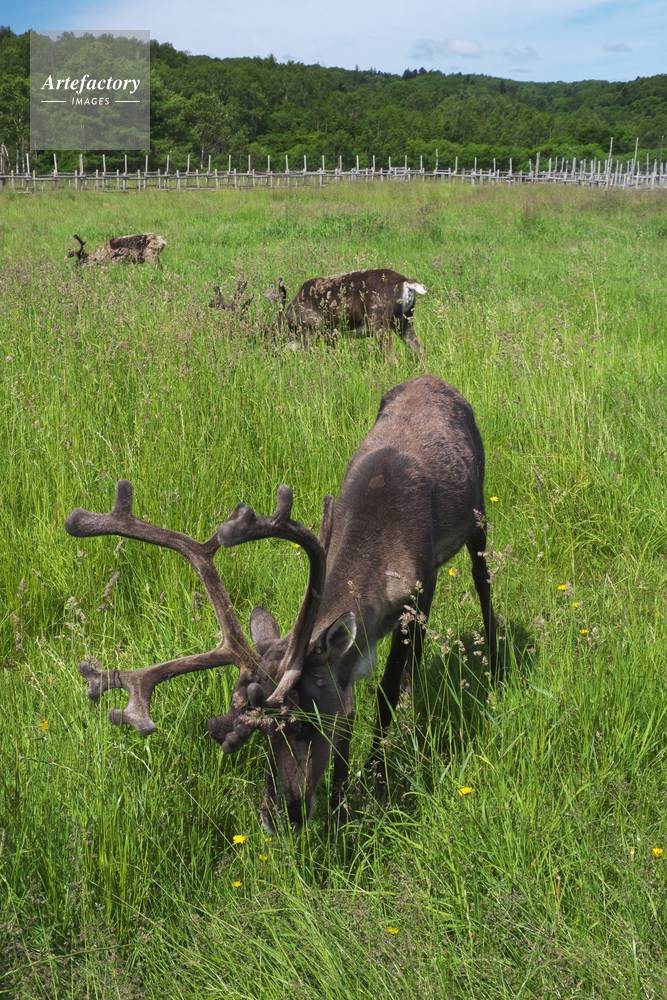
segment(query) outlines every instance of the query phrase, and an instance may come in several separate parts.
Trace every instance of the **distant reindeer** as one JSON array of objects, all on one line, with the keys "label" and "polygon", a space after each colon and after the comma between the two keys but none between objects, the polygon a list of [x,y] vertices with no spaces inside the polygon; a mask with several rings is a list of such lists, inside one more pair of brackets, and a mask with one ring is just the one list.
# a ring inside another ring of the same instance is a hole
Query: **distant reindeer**
[{"label": "distant reindeer", "polygon": [[287,307],[287,290],[282,278],[278,278],[278,290],[272,288],[265,294],[267,298],[279,302],[281,309],[275,324],[279,331],[284,327],[301,335],[303,339],[319,331],[330,334],[335,330],[351,334],[355,337],[376,336],[380,345],[390,347],[391,342],[390,333],[395,332],[417,356],[423,353],[412,324],[416,294],[426,294],[426,289],[422,284],[388,268],[358,271],[335,276],[313,278],[303,284],[291,303]]},{"label": "distant reindeer", "polygon": [[209,301],[209,308],[227,311],[232,314],[238,313],[240,315],[244,314],[253,300],[253,296],[250,295],[243,299],[243,294],[247,286],[247,280],[243,279],[239,279],[236,290],[233,294],[229,302],[225,302],[219,285],[213,285],[214,299]]},{"label": "distant reindeer", "polygon": [[[126,709],[109,712],[111,723],[132,725],[143,736],[156,730],[150,715],[151,694],[158,683],[186,673],[234,663],[240,671],[227,714],[210,719],[209,731],[227,753],[237,751],[256,729],[262,731],[269,744],[261,819],[266,830],[273,832],[282,815],[298,828],[311,814],[315,791],[333,754],[334,763],[332,807],[346,816],[342,796],[348,773],[348,754],[353,725],[353,690],[356,680],[370,675],[380,638],[392,631],[393,640],[377,695],[378,714],[371,761],[382,777],[382,739],[397,705],[402,673],[418,666],[439,567],[466,545],[472,560],[472,576],[480,601],[488,641],[491,679],[502,679],[485,554],[486,535],[483,492],[484,450],[470,404],[453,386],[429,374],[395,386],[382,399],[377,420],[349,463],[338,498],[325,497],[319,536],[291,518],[293,491],[286,485],[278,487],[277,507],[272,516],[258,516],[251,508],[238,503],[227,520],[204,544],[173,530],[154,526],[132,514],[132,487],[126,479],[117,484],[114,511],[100,515],[76,508],[64,525],[72,536],[119,535],[176,550],[192,565],[209,595],[223,635],[215,649],[134,670],[104,670],[97,661],[79,663],[79,671],[88,681],[88,697],[96,701],[107,688],[120,687],[130,692]],[[250,617],[250,633],[256,650],[249,646],[212,559],[218,549],[274,536],[301,546],[311,563],[307,589],[293,629],[281,638],[277,621],[267,610],[256,606]]]},{"label": "distant reindeer", "polygon": [[76,257],[80,265],[121,262],[142,263],[148,261],[158,265],[160,253],[168,244],[162,236],[151,234],[136,234],[118,237],[109,240],[101,247],[90,253],[84,250],[87,241],[82,240],[77,234],[72,235],[80,244],[79,249],[68,249],[66,259]]}]

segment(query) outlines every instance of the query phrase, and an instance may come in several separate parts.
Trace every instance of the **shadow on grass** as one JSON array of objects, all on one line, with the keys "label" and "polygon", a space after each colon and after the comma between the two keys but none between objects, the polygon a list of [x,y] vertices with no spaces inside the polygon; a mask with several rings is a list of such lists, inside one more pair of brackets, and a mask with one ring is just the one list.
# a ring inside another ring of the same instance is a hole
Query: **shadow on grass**
[{"label": "shadow on grass", "polygon": [[[500,644],[504,651],[507,681],[491,686],[485,654],[486,650],[477,633],[469,631],[450,643],[451,648],[443,655],[434,641],[427,646],[422,665],[409,684],[406,678],[393,721],[383,742],[382,764],[373,767],[368,758],[370,743],[366,742],[360,770],[350,781],[347,800],[352,821],[340,840],[349,848],[364,828],[370,837],[376,820],[382,827],[399,823],[419,810],[419,795],[433,795],[449,769],[464,764],[472,744],[503,710],[503,699],[516,685],[523,685],[532,672],[537,658],[533,635],[521,625],[506,624],[503,630],[504,638]],[[335,817],[327,814],[326,800],[321,797],[316,815],[321,820],[327,818],[329,830],[336,827]]]},{"label": "shadow on grass", "polygon": [[432,750],[443,752],[448,732],[460,733],[460,739],[473,740],[484,724],[484,713],[487,705],[498,706],[507,690],[527,677],[534,667],[537,656],[532,635],[523,625],[506,624],[498,647],[504,660],[505,680],[492,685],[485,646],[480,645],[476,633],[465,633],[452,645],[452,649],[444,656],[433,646],[426,649],[424,661],[413,682],[411,712],[416,732],[423,734]]}]

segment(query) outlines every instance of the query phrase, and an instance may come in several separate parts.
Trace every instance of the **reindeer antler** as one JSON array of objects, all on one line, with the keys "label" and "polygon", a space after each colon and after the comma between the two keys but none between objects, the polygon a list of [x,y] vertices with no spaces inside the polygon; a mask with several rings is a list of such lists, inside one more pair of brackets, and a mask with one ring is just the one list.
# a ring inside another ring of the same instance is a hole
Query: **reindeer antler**
[{"label": "reindeer antler", "polygon": [[209,301],[209,308],[225,309],[226,305],[219,285],[215,284],[213,287],[215,298]]},{"label": "reindeer antler", "polygon": [[271,537],[283,538],[301,546],[308,556],[310,564],[309,578],[306,592],[284,656],[276,674],[277,687],[267,700],[267,704],[274,705],[281,703],[300,677],[323,591],[326,572],[326,561],[333,523],[333,496],[326,495],[323,502],[323,513],[319,537],[300,523],[290,519],[294,492],[286,485],[281,485],[277,492],[277,505],[274,514],[269,516],[258,516],[252,508],[239,504],[234,509],[228,520],[218,529],[217,536],[220,544],[229,547],[253,540]]},{"label": "reindeer antler", "polygon": [[219,285],[214,285],[213,290],[215,298],[209,301],[209,307],[227,311],[234,314],[238,311],[241,315],[247,310],[253,300],[253,295],[248,296],[243,302],[242,298],[247,286],[247,280],[241,277],[238,281],[236,290],[227,304],[223,296]]},{"label": "reindeer antler", "polygon": [[110,513],[98,515],[77,507],[67,518],[65,527],[70,536],[87,537],[112,534],[143,541],[176,550],[191,564],[205,588],[215,612],[222,634],[221,641],[211,651],[189,656],[134,670],[105,671],[85,662],[79,664],[79,671],[88,681],[88,697],[95,701],[109,687],[122,687],[131,695],[124,711],[112,710],[108,715],[113,724],[128,723],[143,735],[150,735],[156,728],[150,716],[150,701],[155,686],[165,680],[193,671],[231,664],[239,668],[240,674],[232,700],[232,707],[226,718],[230,740],[239,726],[237,738],[227,749],[235,749],[241,745],[239,737],[247,738],[252,730],[239,718],[246,705],[248,688],[257,678],[257,659],[246,640],[231,603],[213,562],[213,556],[220,546],[217,531],[203,544],[182,533],[160,528],[132,515],[132,486],[127,479],[117,482],[115,505]]},{"label": "reindeer antler", "polygon": [[300,676],[324,583],[327,553],[333,524],[333,497],[325,496],[319,538],[303,525],[290,520],[293,493],[288,486],[279,487],[277,509],[271,517],[257,516],[251,508],[238,504],[227,521],[206,542],[201,543],[182,533],[158,527],[132,515],[132,486],[127,479],[117,482],[114,509],[105,515],[75,508],[64,523],[68,533],[76,538],[115,534],[176,550],[190,563],[206,589],[221,629],[221,641],[210,651],[132,670],[103,670],[98,661],[79,663],[78,672],[88,680],[87,696],[94,701],[109,688],[123,688],[130,693],[125,710],[111,710],[108,716],[114,725],[130,724],[142,735],[150,735],[156,727],[149,714],[152,691],[161,682],[189,672],[230,664],[238,667],[239,675],[227,714],[210,719],[209,731],[227,753],[237,750],[262,722],[260,708],[265,704],[261,683],[261,667],[243,633],[228,595],[214,565],[213,557],[221,545],[229,546],[264,537],[281,537],[301,545],[310,559],[310,573],[308,587],[287,650],[275,675],[276,689],[265,702],[270,705],[281,704]]}]

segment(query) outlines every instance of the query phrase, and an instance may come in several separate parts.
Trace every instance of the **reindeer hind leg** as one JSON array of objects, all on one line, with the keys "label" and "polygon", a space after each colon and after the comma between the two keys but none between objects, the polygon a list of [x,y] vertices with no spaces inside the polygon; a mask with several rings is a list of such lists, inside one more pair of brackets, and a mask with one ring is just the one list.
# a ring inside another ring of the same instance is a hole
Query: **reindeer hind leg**
[{"label": "reindeer hind leg", "polygon": [[484,527],[478,525],[466,543],[472,562],[472,576],[480,602],[489,651],[490,672],[492,681],[502,681],[504,677],[504,669],[502,659],[499,655],[495,619],[492,605],[489,572],[484,554],[486,546],[486,531]]}]

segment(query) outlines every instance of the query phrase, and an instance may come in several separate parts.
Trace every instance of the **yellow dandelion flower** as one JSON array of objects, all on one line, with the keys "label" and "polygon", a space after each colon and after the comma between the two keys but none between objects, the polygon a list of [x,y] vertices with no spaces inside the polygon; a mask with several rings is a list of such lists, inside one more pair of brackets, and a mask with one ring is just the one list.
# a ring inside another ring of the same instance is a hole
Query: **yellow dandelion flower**
[{"label": "yellow dandelion flower", "polygon": [[454,577],[458,576],[458,571],[456,568],[452,567],[449,570],[449,576]]},{"label": "yellow dandelion flower", "polygon": [[265,862],[267,861],[268,857],[267,855],[264,855],[260,853],[259,856],[260,861]]},{"label": "yellow dandelion flower", "polygon": [[580,629],[579,631],[581,635],[587,634],[591,631],[588,629]]},{"label": "yellow dandelion flower", "polygon": [[236,844],[243,844],[246,840],[246,836],[242,835],[234,835],[233,838],[233,843]]},{"label": "yellow dandelion flower", "polygon": [[569,586],[566,582],[565,584],[563,584],[559,585],[557,589],[560,591],[564,591],[568,590]]},{"label": "yellow dandelion flower", "polygon": [[398,932],[398,928],[394,927],[396,926],[389,925],[387,927],[387,932],[390,934],[397,934]]},{"label": "yellow dandelion flower", "polygon": [[489,498],[490,500],[490,502],[498,502],[499,498],[497,496],[493,496]]},{"label": "yellow dandelion flower", "polygon": [[578,608],[583,603],[580,601],[575,601],[572,606],[575,608]]},{"label": "yellow dandelion flower", "polygon": [[298,549],[299,548],[301,547],[298,543],[292,542],[293,546]]},{"label": "yellow dandelion flower", "polygon": [[231,883],[234,888],[238,888],[241,887],[242,883],[241,881],[237,880]]},{"label": "yellow dandelion flower", "polygon": [[466,786],[458,789],[458,794],[463,797],[471,793],[472,793],[473,789],[472,787]]},{"label": "yellow dandelion flower", "polygon": [[265,840],[266,843],[273,842],[275,838],[272,836],[268,836],[270,837],[266,837]]},{"label": "yellow dandelion flower", "polygon": [[49,724],[47,720],[43,719],[40,724],[41,728],[44,732],[47,732],[49,728]]},{"label": "yellow dandelion flower", "polygon": [[663,849],[661,848],[657,848],[657,847],[652,849],[652,854],[657,858],[659,858],[663,856]]}]

